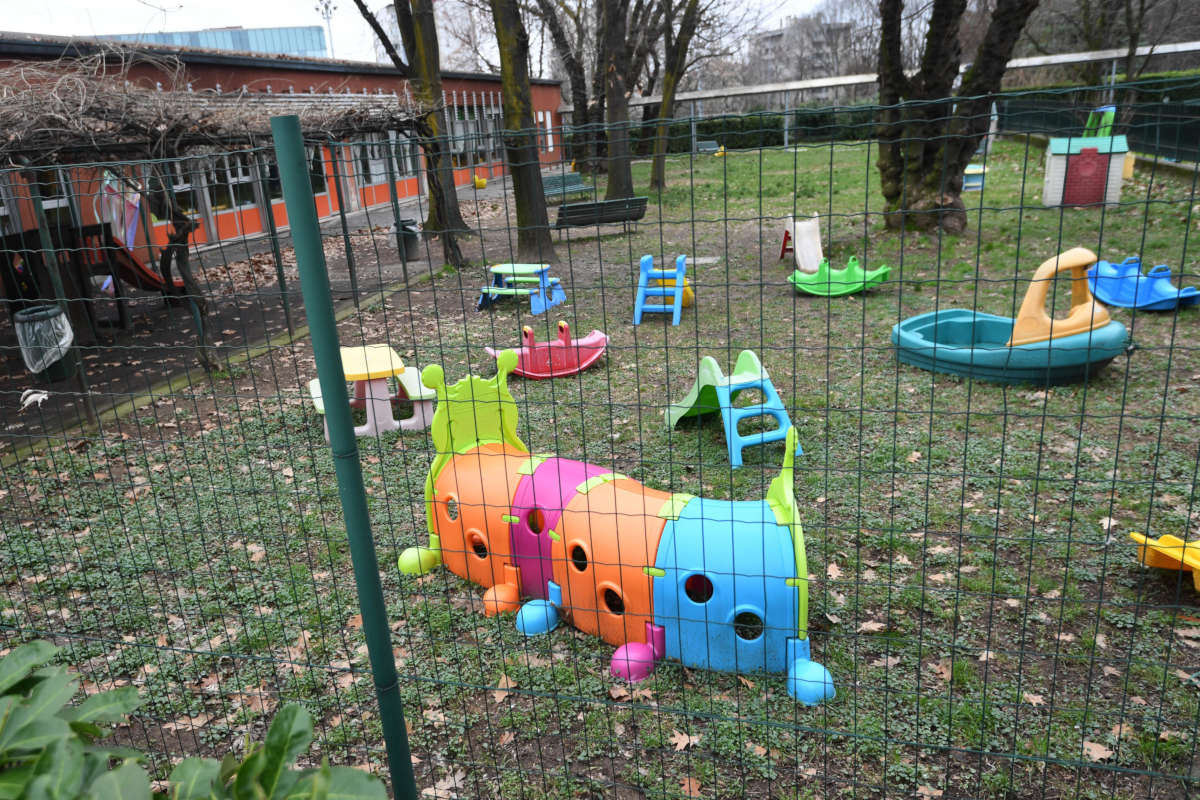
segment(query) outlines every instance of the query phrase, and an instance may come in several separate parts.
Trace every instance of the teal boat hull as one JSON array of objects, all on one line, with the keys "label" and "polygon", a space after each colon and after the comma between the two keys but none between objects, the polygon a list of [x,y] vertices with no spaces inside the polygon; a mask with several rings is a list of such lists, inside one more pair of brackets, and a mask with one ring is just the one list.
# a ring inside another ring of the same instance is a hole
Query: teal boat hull
[{"label": "teal boat hull", "polygon": [[1008,384],[1058,385],[1082,381],[1100,370],[1126,349],[1127,331],[1121,323],[1114,321],[1089,332],[1013,347],[1007,345],[1015,321],[1011,318],[963,309],[944,309],[908,318],[893,327],[892,338],[900,361],[923,369]]}]

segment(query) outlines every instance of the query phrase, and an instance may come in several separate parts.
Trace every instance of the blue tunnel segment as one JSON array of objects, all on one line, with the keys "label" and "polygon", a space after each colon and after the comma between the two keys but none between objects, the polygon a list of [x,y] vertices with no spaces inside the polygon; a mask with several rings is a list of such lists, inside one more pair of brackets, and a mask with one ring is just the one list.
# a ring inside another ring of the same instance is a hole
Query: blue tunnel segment
[{"label": "blue tunnel segment", "polygon": [[798,630],[796,589],[787,582],[795,576],[795,558],[790,529],[777,523],[774,513],[765,501],[725,501],[694,497],[684,506],[676,519],[667,521],[659,545],[655,566],[662,574],[653,579],[655,623],[666,630],[666,655],[690,667],[733,672],[788,672],[788,641]]}]

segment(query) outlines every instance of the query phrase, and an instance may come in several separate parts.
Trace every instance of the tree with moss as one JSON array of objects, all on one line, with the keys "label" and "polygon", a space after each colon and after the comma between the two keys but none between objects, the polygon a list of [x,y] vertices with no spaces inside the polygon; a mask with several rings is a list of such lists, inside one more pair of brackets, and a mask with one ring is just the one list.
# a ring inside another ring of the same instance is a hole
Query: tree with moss
[{"label": "tree with moss", "polygon": [[556,259],[549,228],[534,122],[528,65],[529,49],[527,32],[521,17],[517,0],[490,0],[499,51],[505,124],[504,139],[509,167],[513,182],[517,221],[518,260],[529,263],[547,263]]},{"label": "tree with moss", "polygon": [[886,222],[891,229],[906,226],[957,233],[967,228],[967,216],[961,196],[963,173],[989,126],[992,97],[999,90],[1006,66],[1025,24],[1040,0],[997,0],[987,20],[986,31],[968,68],[960,75],[962,52],[960,31],[969,0],[931,0],[918,70],[912,74],[905,72],[902,49],[905,9],[904,0],[880,0],[878,71],[881,104],[877,166],[880,172]]},{"label": "tree with moss", "polygon": [[440,234],[445,261],[458,267],[466,263],[457,242],[457,236],[471,232],[461,214],[454,182],[452,157],[449,149],[441,79],[439,45],[432,0],[398,0],[394,5],[402,43],[410,62],[406,64],[380,23],[362,0],[354,0],[356,6],[375,33],[380,43],[398,72],[406,76],[417,106],[427,110],[419,121],[417,132],[428,162],[427,179],[430,194],[425,231]]}]

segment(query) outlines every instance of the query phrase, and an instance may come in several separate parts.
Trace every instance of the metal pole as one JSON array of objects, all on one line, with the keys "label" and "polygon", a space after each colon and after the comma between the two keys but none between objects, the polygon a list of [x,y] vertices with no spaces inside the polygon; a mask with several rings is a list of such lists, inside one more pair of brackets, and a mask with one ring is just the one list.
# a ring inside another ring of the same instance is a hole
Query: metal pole
[{"label": "metal pole", "polygon": [[359,308],[359,296],[354,256],[346,218],[346,194],[343,190],[340,166],[342,144],[330,138],[329,145],[334,177],[334,184],[338,206],[338,210],[347,262],[348,271],[355,308]]},{"label": "metal pole", "polygon": [[[27,174],[29,192],[39,233],[43,264],[46,269],[55,293],[56,304],[67,317],[68,324],[70,324],[66,294],[59,272],[57,258],[49,232],[48,224],[43,205],[41,191],[36,172],[30,169]],[[84,406],[88,423],[94,425],[97,421],[97,415],[90,389],[83,358],[77,358],[76,382],[84,399]],[[114,274],[113,281],[118,280]]]},{"label": "metal pole", "polygon": [[384,134],[387,136],[386,145],[387,158],[385,160],[389,192],[389,198],[392,210],[395,229],[396,242],[402,265],[402,270],[405,286],[409,284],[407,248],[404,243],[404,233],[399,210],[394,159],[398,142],[391,138],[390,134]]},{"label": "metal pole", "polygon": [[273,214],[273,207],[270,192],[268,165],[264,153],[257,153],[256,158],[262,194],[264,199],[262,212],[269,234],[285,318],[289,336],[294,337],[294,330],[287,287],[282,264],[281,252],[277,228]]},{"label": "metal pole", "polygon": [[360,463],[338,343],[332,298],[298,116],[291,115],[271,118],[272,132],[317,367],[326,409],[326,420],[349,542],[363,624],[376,691],[394,795],[402,800],[416,800],[417,794],[391,642],[391,638],[372,535]]},{"label": "metal pole", "polygon": [[691,130],[691,150],[694,154],[697,150],[697,134],[696,111],[696,101],[692,100],[691,105],[690,124]]}]

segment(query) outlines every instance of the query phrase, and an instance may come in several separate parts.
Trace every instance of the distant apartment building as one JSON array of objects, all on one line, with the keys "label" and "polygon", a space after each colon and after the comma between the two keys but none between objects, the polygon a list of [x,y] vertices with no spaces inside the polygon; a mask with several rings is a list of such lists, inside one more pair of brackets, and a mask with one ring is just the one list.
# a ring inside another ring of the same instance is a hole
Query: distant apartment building
[{"label": "distant apartment building", "polygon": [[753,36],[748,50],[747,71],[750,82],[758,84],[836,76],[843,73],[843,55],[847,52],[851,30],[851,24],[826,22],[818,16],[789,17],[781,23],[779,28]]},{"label": "distant apartment building", "polygon": [[141,45],[162,45],[200,49],[276,55],[286,55],[304,58],[328,58],[324,30],[320,25],[306,26],[259,28],[226,27],[192,31],[152,32],[103,35],[95,38]]}]

